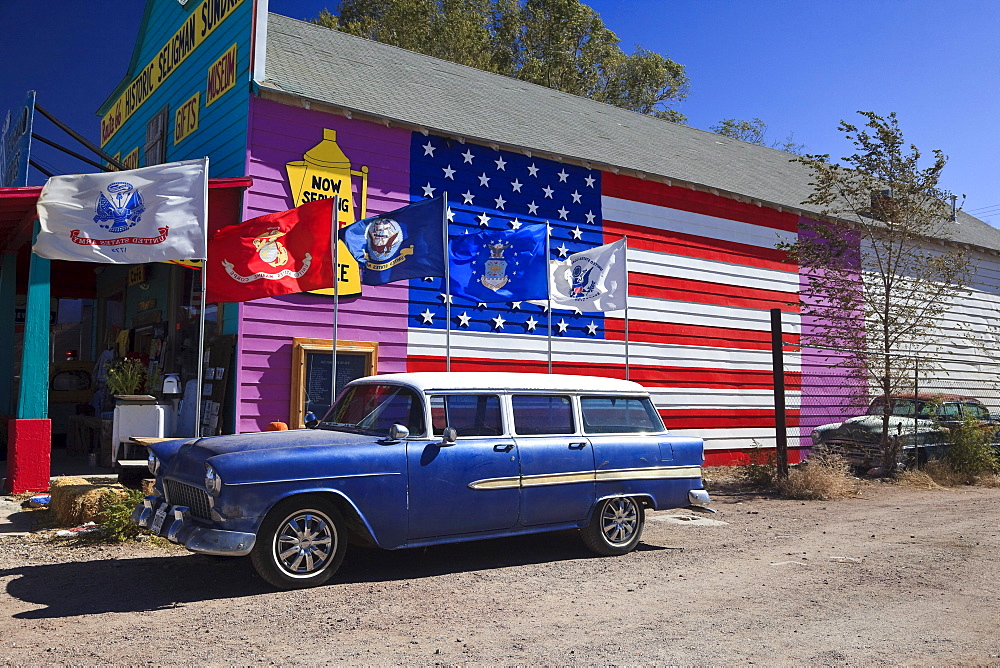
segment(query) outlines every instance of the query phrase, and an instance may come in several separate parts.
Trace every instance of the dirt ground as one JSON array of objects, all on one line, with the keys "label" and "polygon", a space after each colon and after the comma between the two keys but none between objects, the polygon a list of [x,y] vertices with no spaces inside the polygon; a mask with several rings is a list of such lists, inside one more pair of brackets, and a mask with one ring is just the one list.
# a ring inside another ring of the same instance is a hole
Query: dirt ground
[{"label": "dirt ground", "polygon": [[824,502],[779,500],[714,491],[717,514],[704,522],[686,511],[649,513],[641,548],[621,558],[591,557],[572,532],[394,552],[354,549],[333,584],[309,591],[275,592],[262,583],[246,560],[217,559],[147,545],[97,546],[14,536],[0,537],[0,579],[8,595],[0,597],[0,664],[197,664],[201,665],[302,664],[484,664],[507,665],[766,664],[859,665],[1000,664],[1000,576],[998,572],[1000,489],[973,488],[921,490],[871,483],[855,498]]}]

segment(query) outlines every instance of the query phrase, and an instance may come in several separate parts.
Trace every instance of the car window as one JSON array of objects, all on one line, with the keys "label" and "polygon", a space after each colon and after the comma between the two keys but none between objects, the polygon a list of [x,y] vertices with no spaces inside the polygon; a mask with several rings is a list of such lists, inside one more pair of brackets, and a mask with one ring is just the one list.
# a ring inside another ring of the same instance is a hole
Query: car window
[{"label": "car window", "polygon": [[959,404],[953,403],[940,404],[938,414],[941,418],[958,418],[960,411]]},{"label": "car window", "polygon": [[962,404],[962,409],[965,416],[980,420],[985,420],[989,419],[989,411],[984,406],[977,404]]},{"label": "car window", "polygon": [[419,395],[411,389],[393,385],[361,384],[350,387],[344,392],[319,426],[330,428],[350,428],[379,435],[386,435],[393,424],[402,424],[415,436],[425,434],[425,429],[422,403]]},{"label": "car window", "polygon": [[564,434],[575,434],[570,398],[566,396],[554,395],[513,395],[512,402],[515,430],[518,435]]},{"label": "car window", "polygon": [[441,435],[446,426],[456,429],[458,436],[486,436],[504,434],[499,395],[493,395],[459,394],[461,395],[437,395],[430,397],[433,435]]},{"label": "car window", "polygon": [[661,431],[663,427],[659,417],[649,398],[627,397],[587,397],[581,397],[581,410],[585,433],[633,433]]}]

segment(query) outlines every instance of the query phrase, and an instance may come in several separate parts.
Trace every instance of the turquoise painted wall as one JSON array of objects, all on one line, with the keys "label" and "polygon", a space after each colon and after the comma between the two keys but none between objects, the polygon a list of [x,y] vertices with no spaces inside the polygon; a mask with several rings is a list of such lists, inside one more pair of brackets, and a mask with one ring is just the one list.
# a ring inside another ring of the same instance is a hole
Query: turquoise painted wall
[{"label": "turquoise painted wall", "polygon": [[[109,91],[109,97],[98,113],[104,120],[133,82],[149,81],[153,91],[105,142],[104,150],[123,159],[138,147],[138,166],[145,166],[143,155],[147,124],[163,108],[168,107],[165,162],[209,156],[211,178],[243,176],[245,170],[248,105],[250,94],[250,58],[252,31],[253,0],[190,0],[185,7],[175,0],[148,0],[128,74],[116,91]],[[235,67],[235,85],[209,104],[209,70],[234,44],[236,48]],[[197,93],[198,128],[186,136],[177,133],[175,113]],[[179,64],[173,64],[177,53],[187,54]],[[102,119],[102,137],[108,124]],[[177,33],[184,25],[193,29]]]}]

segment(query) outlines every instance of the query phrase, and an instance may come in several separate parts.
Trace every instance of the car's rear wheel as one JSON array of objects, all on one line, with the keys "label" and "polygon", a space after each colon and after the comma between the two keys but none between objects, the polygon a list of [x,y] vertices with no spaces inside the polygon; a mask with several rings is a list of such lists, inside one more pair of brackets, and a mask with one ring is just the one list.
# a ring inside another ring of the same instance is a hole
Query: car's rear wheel
[{"label": "car's rear wheel", "polygon": [[324,584],[335,574],[344,559],[347,543],[346,523],[337,508],[329,501],[317,497],[290,498],[277,504],[265,518],[250,556],[255,568],[260,576],[271,585],[283,589],[305,588]]},{"label": "car's rear wheel", "polygon": [[622,555],[634,550],[640,539],[644,526],[644,507],[633,497],[615,497],[601,501],[595,509],[589,525],[581,530],[581,536],[586,546],[595,553],[607,556]]}]

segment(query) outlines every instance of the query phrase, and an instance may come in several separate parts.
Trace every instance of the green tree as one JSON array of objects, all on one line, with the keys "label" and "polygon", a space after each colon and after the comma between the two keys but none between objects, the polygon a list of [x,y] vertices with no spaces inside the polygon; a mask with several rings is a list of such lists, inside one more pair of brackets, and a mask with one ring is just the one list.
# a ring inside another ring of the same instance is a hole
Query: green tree
[{"label": "green tree", "polygon": [[796,241],[778,245],[792,253],[802,267],[806,285],[802,290],[801,314],[824,325],[802,333],[803,346],[835,351],[856,382],[858,392],[866,395],[871,387],[883,398],[883,470],[894,471],[900,443],[889,434],[890,395],[912,390],[914,356],[944,340],[941,324],[955,300],[968,293],[975,269],[965,250],[946,246],[951,220],[950,194],[938,187],[947,158],[936,149],[930,164],[922,167],[920,150],[906,143],[894,113],[884,118],[872,112],[859,112],[867,121],[863,129],[843,120],[839,127],[856,150],[839,164],[829,162],[829,155],[807,155],[795,159],[811,170],[813,191],[804,203],[818,206],[822,213],[814,220],[803,220]]},{"label": "green tree", "polygon": [[607,28],[595,10],[574,0],[492,0],[341,0],[335,14],[325,9],[312,22],[366,38],[615,105],[636,112],[678,122],[686,118],[669,106],[684,99],[689,84],[683,66],[657,53],[640,47],[631,55],[624,53],[614,32]]},{"label": "green tree", "polygon": [[[710,126],[710,130],[716,133],[750,143],[766,146],[765,136],[767,131],[767,125],[761,118],[755,118],[751,120],[730,119],[724,119],[715,125]],[[785,151],[797,155],[802,155],[806,145],[794,141],[794,136],[790,134],[784,140],[771,142],[770,147]]]}]

